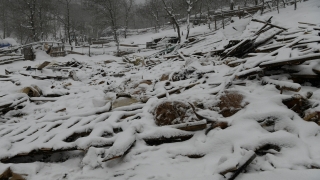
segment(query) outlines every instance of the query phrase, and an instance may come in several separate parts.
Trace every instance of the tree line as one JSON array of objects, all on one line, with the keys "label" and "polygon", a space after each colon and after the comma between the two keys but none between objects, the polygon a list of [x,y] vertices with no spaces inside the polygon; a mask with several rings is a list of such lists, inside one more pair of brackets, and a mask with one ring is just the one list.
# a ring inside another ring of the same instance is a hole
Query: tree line
[{"label": "tree line", "polygon": [[[0,24],[1,38],[12,37],[16,38],[22,44],[38,41],[45,40],[63,41],[70,44],[76,37],[82,41],[86,41],[90,38],[94,38],[111,35],[118,44],[119,33],[120,29],[124,38],[128,37],[128,32],[133,29],[139,29],[151,27],[157,32],[166,25],[173,25],[174,28],[179,28],[179,20],[184,19],[188,24],[187,33],[189,33],[191,16],[198,19],[205,19],[212,10],[221,9],[229,6],[231,10],[235,5],[243,6],[256,5],[264,0],[145,0],[145,2],[140,3],[135,0],[0,0]],[[181,30],[177,29],[178,33]]]}]

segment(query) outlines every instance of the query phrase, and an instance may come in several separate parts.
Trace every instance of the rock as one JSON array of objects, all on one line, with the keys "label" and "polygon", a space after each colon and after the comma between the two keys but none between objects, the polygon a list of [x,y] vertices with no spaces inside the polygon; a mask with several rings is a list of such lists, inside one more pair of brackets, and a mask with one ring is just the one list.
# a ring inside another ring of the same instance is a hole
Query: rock
[{"label": "rock", "polygon": [[188,122],[192,122],[199,121],[189,105],[186,103],[178,101],[164,101],[157,105],[157,106],[154,110],[155,123],[159,126],[171,125],[184,123]]},{"label": "rock", "polygon": [[112,104],[112,109],[118,108],[119,107],[128,106],[135,103],[139,102],[140,101],[134,98],[122,97],[121,97],[115,100],[114,101]]},{"label": "rock", "polygon": [[165,81],[169,80],[169,75],[171,74],[167,73],[165,74],[164,74],[160,77],[160,81]]},{"label": "rock", "polygon": [[108,101],[104,99],[92,99],[92,103],[94,107],[102,107],[106,105]]},{"label": "rock", "polygon": [[4,179],[19,180],[24,180],[27,179],[23,177],[28,175],[15,173],[9,168],[8,168],[1,174],[0,175],[0,179]]},{"label": "rock", "polygon": [[136,83],[135,84],[133,88],[137,88],[139,85],[143,84],[152,85],[152,83],[153,85],[152,80],[141,80],[140,82]]},{"label": "rock", "polygon": [[303,118],[305,115],[305,111],[310,108],[311,108],[312,104],[310,103],[308,99],[299,94],[295,94],[290,98],[282,100],[282,103],[288,107],[288,109],[290,109],[299,114],[299,116]]},{"label": "rock", "polygon": [[32,86],[24,87],[21,91],[21,92],[26,94],[30,97],[40,97],[42,95],[42,91],[41,90],[38,86],[34,85],[30,85]]}]

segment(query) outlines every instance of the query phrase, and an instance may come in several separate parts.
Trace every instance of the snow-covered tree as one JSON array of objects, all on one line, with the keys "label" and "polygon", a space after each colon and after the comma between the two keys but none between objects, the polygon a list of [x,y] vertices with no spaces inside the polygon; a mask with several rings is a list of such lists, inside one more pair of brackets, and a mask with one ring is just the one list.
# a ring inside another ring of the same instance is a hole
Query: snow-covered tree
[{"label": "snow-covered tree", "polygon": [[190,30],[190,19],[191,11],[194,5],[194,4],[198,2],[198,0],[185,0],[185,1],[187,5],[187,32],[186,39],[188,39]]}]

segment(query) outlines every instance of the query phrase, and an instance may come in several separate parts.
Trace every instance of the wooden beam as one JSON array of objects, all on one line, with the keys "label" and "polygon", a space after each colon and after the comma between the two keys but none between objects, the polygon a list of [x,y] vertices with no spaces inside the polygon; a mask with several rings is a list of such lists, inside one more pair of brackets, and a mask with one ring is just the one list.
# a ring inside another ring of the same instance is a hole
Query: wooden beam
[{"label": "wooden beam", "polygon": [[298,92],[301,90],[301,85],[296,83],[286,82],[272,79],[268,77],[263,77],[262,79],[262,83],[265,84],[271,84],[276,85],[277,88],[283,90],[287,90],[291,91]]},{"label": "wooden beam", "polygon": [[271,26],[274,27],[285,30],[286,31],[289,29],[285,28],[284,28],[270,23],[266,22],[256,19],[252,19],[251,21],[263,23]]},{"label": "wooden beam", "polygon": [[315,53],[313,54],[302,56],[280,60],[271,61],[262,63],[259,67],[263,68],[267,68],[279,66],[288,65],[300,64],[306,61],[315,60],[320,59],[320,53]]}]

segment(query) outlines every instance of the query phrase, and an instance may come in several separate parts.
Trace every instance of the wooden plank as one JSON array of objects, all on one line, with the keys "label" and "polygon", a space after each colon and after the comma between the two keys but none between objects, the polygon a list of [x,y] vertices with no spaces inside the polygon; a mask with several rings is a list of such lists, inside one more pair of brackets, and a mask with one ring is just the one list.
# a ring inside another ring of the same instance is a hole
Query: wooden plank
[{"label": "wooden plank", "polygon": [[257,74],[263,71],[264,70],[259,67],[256,67],[254,68],[242,71],[236,74],[236,78],[238,79],[243,78],[245,78],[252,75]]},{"label": "wooden plank", "polygon": [[206,120],[202,120],[200,121],[190,122],[173,125],[168,126],[170,127],[175,128],[182,130],[189,131],[196,131],[206,129],[207,125],[207,121]]},{"label": "wooden plank", "polygon": [[30,100],[32,102],[38,101],[53,102],[58,100],[58,98],[54,98],[42,97],[31,97]]},{"label": "wooden plank", "polygon": [[312,71],[318,75],[320,75],[320,65],[318,65],[314,67],[313,66]]},{"label": "wooden plank", "polygon": [[262,83],[265,84],[272,84],[277,86],[277,88],[283,90],[287,90],[291,91],[298,92],[301,90],[301,85],[296,83],[286,82],[272,79],[268,77],[263,77],[262,79]]},{"label": "wooden plank", "polygon": [[252,19],[251,21],[263,23],[271,26],[274,27],[285,30],[286,31],[289,29],[285,28],[284,28],[270,23],[266,22],[256,19]]},{"label": "wooden plank", "polygon": [[158,145],[166,143],[170,143],[179,142],[185,141],[191,139],[193,136],[193,134],[186,134],[184,135],[179,135],[168,137],[163,137],[165,136],[160,137],[144,138],[142,139],[149,145]]},{"label": "wooden plank", "polygon": [[[261,34],[262,30],[268,26],[268,24],[266,24],[262,26],[254,35],[254,36],[257,35]],[[269,22],[270,23],[272,18],[274,17],[272,16],[265,22]]]},{"label": "wooden plank", "polygon": [[316,24],[304,22],[297,22],[300,24],[304,24],[312,26],[318,26]]},{"label": "wooden plank", "polygon": [[248,154],[250,155],[245,155],[241,161],[239,162],[239,166],[240,166],[235,172],[228,180],[233,180],[243,171],[244,171],[247,166],[256,158],[256,154],[254,152],[252,153]]},{"label": "wooden plank", "polygon": [[38,66],[37,70],[41,70],[45,67],[49,65],[51,62],[46,61],[44,62],[39,66]]},{"label": "wooden plank", "polygon": [[302,56],[280,60],[271,61],[262,63],[259,67],[263,68],[267,68],[279,66],[288,65],[300,64],[306,61],[315,60],[320,59],[320,53],[314,53],[314,54]]}]

